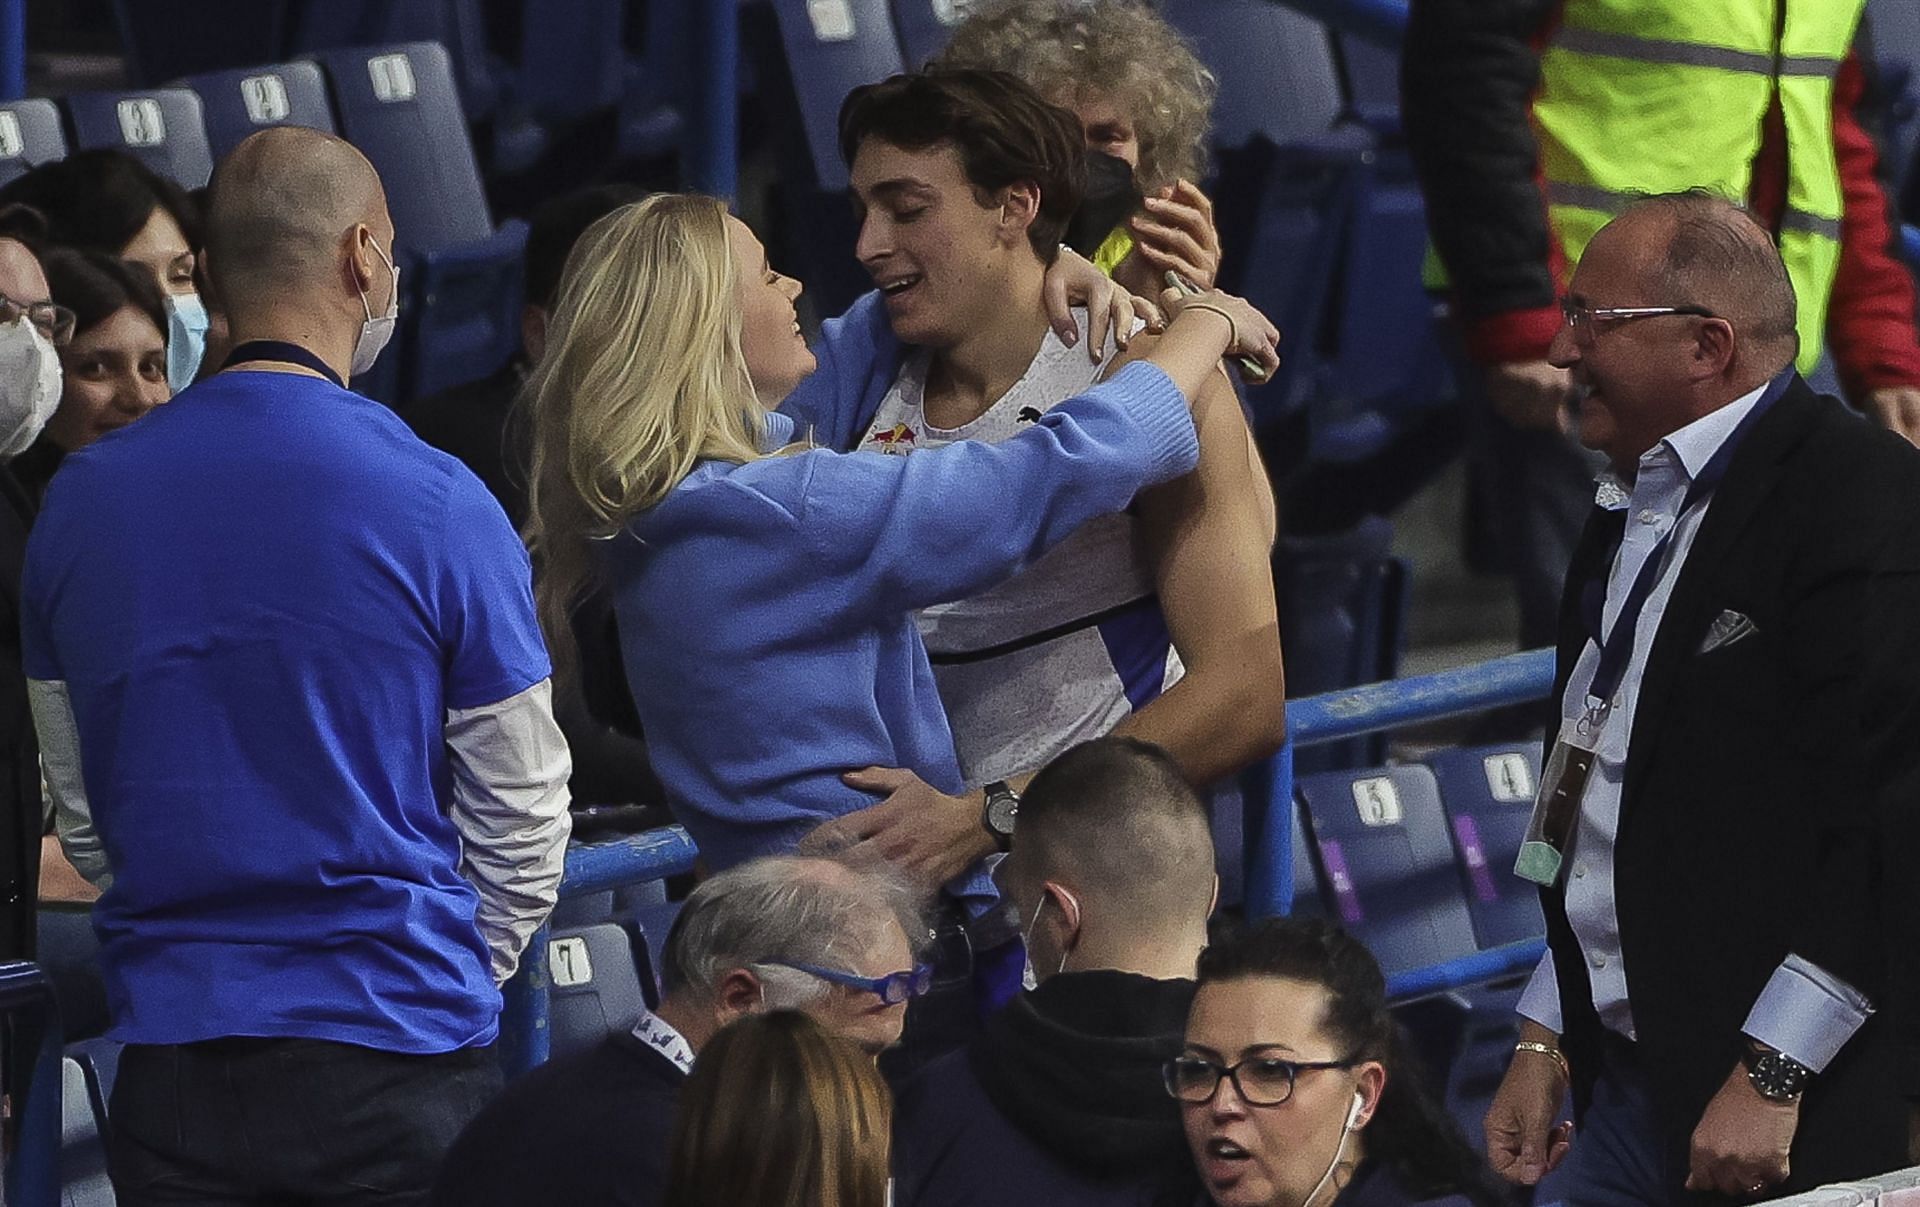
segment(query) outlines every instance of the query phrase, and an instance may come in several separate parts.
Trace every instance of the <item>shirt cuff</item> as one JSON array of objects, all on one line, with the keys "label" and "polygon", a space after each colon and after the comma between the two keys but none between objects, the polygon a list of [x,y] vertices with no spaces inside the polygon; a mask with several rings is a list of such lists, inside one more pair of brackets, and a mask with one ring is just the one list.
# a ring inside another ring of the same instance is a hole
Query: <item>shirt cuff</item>
[{"label": "shirt cuff", "polygon": [[1748,1036],[1782,1053],[1815,1072],[1821,1072],[1873,1011],[1867,999],[1851,986],[1797,955],[1790,955],[1774,973],[1756,1001],[1742,1029]]},{"label": "shirt cuff", "polygon": [[1553,952],[1549,948],[1543,955],[1522,993],[1516,1008],[1520,1015],[1544,1027],[1557,1035],[1564,1031]]}]

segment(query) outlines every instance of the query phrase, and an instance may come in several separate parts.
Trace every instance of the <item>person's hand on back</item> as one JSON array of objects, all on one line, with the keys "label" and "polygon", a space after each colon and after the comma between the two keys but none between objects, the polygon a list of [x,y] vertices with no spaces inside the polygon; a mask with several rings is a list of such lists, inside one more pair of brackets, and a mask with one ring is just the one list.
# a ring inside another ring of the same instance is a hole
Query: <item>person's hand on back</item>
[{"label": "person's hand on back", "polygon": [[911,770],[871,767],[842,776],[850,788],[886,795],[881,802],[820,825],[800,843],[801,853],[844,854],[854,860],[870,855],[885,861],[909,877],[928,898],[995,849],[984,823],[984,796],[977,792],[952,797],[933,788]]}]

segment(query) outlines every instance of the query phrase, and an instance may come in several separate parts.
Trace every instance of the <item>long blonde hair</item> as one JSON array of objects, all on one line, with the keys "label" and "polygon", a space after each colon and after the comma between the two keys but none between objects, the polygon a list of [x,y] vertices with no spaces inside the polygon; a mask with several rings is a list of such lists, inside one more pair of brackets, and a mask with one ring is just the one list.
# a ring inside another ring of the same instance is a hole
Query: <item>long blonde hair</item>
[{"label": "long blonde hair", "polygon": [[679,1098],[664,1199],[666,1207],[884,1207],[887,1197],[892,1100],[872,1058],[802,1013],[778,1011],[745,1016],[722,1029],[702,1050]]},{"label": "long blonde hair", "polygon": [[525,537],[539,568],[538,610],[558,667],[570,673],[577,655],[569,618],[594,577],[594,542],[614,537],[638,514],[660,502],[703,459],[742,463],[758,458],[766,420],[756,400],[741,346],[742,322],[725,206],[715,198],[688,194],[657,194],[608,214],[587,229],[567,258],[549,325],[547,347],[520,395],[532,431],[530,505]]}]

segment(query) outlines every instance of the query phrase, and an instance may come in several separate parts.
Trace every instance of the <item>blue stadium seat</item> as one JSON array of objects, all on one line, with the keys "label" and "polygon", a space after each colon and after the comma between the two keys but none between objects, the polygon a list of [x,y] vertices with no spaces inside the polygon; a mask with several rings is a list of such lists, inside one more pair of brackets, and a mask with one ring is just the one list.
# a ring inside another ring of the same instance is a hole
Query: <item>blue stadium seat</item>
[{"label": "blue stadium seat", "polygon": [[[686,63],[692,56],[684,38],[684,3],[647,4],[645,34],[649,56],[643,61],[632,58],[627,46],[628,5],[625,0],[523,0],[518,59],[512,79],[514,96],[533,118],[549,128],[562,129],[606,113],[614,114],[613,156],[622,161],[643,160],[674,154],[688,130],[684,115]],[[672,53],[657,55],[650,52],[661,43],[672,43]]]},{"label": "blue stadium seat", "polygon": [[1214,113],[1214,142],[1223,147],[1239,146],[1260,135],[1277,144],[1324,134],[1338,121],[1344,105],[1332,45],[1324,25],[1269,0],[1163,0],[1162,14],[1194,44],[1196,51],[1220,82]]},{"label": "blue stadium seat", "polygon": [[1863,20],[1879,70],[1881,88],[1886,98],[1886,168],[1904,202],[1906,222],[1920,221],[1920,7],[1909,0],[1869,0]]},{"label": "blue stadium seat", "polygon": [[842,101],[853,88],[904,72],[905,64],[885,0],[773,0],[772,5],[807,153],[811,156],[813,183],[821,190],[836,193],[846,189],[848,177],[838,151],[837,122]]},{"label": "blue stadium seat", "polygon": [[85,1076],[88,1093],[93,1099],[97,1111],[103,1119],[108,1115],[110,1101],[124,1044],[104,1038],[93,1038],[70,1043],[66,1049],[66,1055],[79,1063]]},{"label": "blue stadium seat", "polygon": [[107,1172],[103,1117],[90,1093],[85,1073],[80,1062],[69,1055],[61,1061],[62,1120],[59,1160],[62,1207],[112,1207],[116,1201]]},{"label": "blue stadium seat", "polygon": [[202,100],[209,143],[217,162],[248,136],[262,128],[290,125],[337,133],[324,79],[317,65],[307,60],[191,76],[176,82],[195,91]]},{"label": "blue stadium seat", "polygon": [[1398,50],[1377,45],[1345,30],[1333,34],[1348,98],[1348,113],[1372,129],[1384,133],[1397,133],[1399,129],[1399,81],[1400,57]]},{"label": "blue stadium seat", "polygon": [[[1407,564],[1389,554],[1393,528],[1387,520],[1373,516],[1348,533],[1319,537],[1282,537],[1274,557],[1276,594],[1287,658],[1287,686],[1290,697],[1302,697],[1396,677],[1403,638]],[[1374,735],[1300,749],[1294,757],[1299,774],[1374,764],[1385,758],[1385,735]]]},{"label": "blue stadium seat", "polygon": [[1537,745],[1514,744],[1490,747],[1446,749],[1424,759],[1435,774],[1455,842],[1477,942],[1484,949],[1545,935],[1545,925],[1536,888],[1511,873],[1529,820],[1539,769]]},{"label": "blue stadium seat", "polygon": [[950,38],[952,29],[964,19],[973,5],[970,0],[891,0],[892,15],[900,41],[902,55],[909,68],[918,69],[943,50]]},{"label": "blue stadium seat", "polygon": [[661,979],[663,975],[665,946],[672,927],[684,905],[683,901],[662,900],[633,906],[630,912],[631,926],[638,943],[635,951],[641,959],[643,987],[649,1006],[657,1005]]},{"label": "blue stadium seat", "polygon": [[518,345],[521,265],[527,226],[518,220],[493,228],[445,48],[433,42],[330,51],[317,56],[332,87],[342,135],[367,155],[384,181],[403,259],[400,352],[386,354],[361,387],[373,396],[393,403],[487,375],[502,365]]},{"label": "blue stadium seat", "polygon": [[552,1056],[557,1058],[590,1047],[606,1037],[631,1027],[646,1007],[647,998],[633,938],[628,930],[612,922],[554,932],[549,941],[549,970],[552,986],[551,1006]]},{"label": "blue stadium seat", "polygon": [[68,148],[58,109],[53,101],[42,98],[28,98],[0,104],[0,185],[39,165],[65,158]]},{"label": "blue stadium seat", "polygon": [[1303,776],[1297,783],[1337,920],[1370,948],[1388,974],[1462,957],[1478,949],[1454,859],[1453,847],[1433,772],[1421,765],[1404,766]]},{"label": "blue stadium seat", "polygon": [[64,101],[77,148],[114,148],[129,153],[160,175],[166,176],[193,190],[207,184],[213,164],[200,97],[186,88],[168,88],[133,92],[82,92],[69,94]]},{"label": "blue stadium seat", "polygon": [[288,28],[287,0],[114,0],[113,6],[132,83],[139,87],[155,87],[177,77],[214,72],[241,64],[275,61],[284,54]]},{"label": "blue stadium seat", "polygon": [[[1226,910],[1244,905],[1245,811],[1247,801],[1270,802],[1273,797],[1273,781],[1287,752],[1282,751],[1245,770],[1235,792],[1217,792],[1213,799],[1213,834],[1220,887],[1219,907]],[[1293,889],[1287,913],[1321,918],[1327,914],[1321,880],[1297,798],[1289,798],[1285,803],[1290,818]]]}]

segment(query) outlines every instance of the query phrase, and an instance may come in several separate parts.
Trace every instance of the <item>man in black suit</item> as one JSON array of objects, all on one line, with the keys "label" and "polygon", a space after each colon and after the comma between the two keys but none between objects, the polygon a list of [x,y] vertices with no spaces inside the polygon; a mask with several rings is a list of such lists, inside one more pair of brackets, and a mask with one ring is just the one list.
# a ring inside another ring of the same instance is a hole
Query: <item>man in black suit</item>
[{"label": "man in black suit", "polygon": [[[1701,193],[1647,198],[1597,234],[1576,271],[1553,356],[1583,389],[1578,434],[1612,463],[1568,576],[1557,661],[1563,722],[1541,781],[1543,803],[1559,788],[1567,810],[1520,869],[1543,883],[1551,948],[1520,1003],[1524,1035],[1486,1120],[1490,1160],[1513,1181],[1531,1184],[1568,1156],[1560,1197],[1583,1206],[1753,1199],[1905,1165],[1912,1017],[1903,990],[1914,857],[1910,817],[1920,743],[1920,452],[1815,394],[1793,373],[1795,292],[1770,237],[1737,206]],[[1553,1123],[1570,1076],[1581,1129],[1576,1142]]]}]

